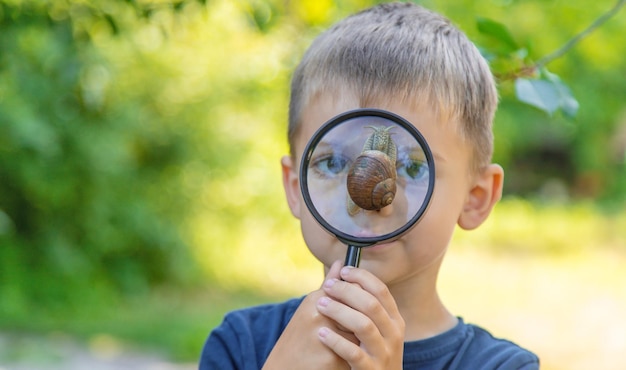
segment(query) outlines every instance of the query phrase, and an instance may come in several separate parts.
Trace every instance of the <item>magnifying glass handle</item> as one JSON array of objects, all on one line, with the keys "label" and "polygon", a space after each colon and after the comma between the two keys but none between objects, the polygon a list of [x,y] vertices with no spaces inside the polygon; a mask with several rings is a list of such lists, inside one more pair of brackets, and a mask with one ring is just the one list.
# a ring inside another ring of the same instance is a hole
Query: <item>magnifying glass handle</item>
[{"label": "magnifying glass handle", "polygon": [[353,245],[348,245],[348,247],[346,257],[344,264],[344,266],[347,266],[358,267],[359,265],[361,253],[361,247],[351,246]]}]

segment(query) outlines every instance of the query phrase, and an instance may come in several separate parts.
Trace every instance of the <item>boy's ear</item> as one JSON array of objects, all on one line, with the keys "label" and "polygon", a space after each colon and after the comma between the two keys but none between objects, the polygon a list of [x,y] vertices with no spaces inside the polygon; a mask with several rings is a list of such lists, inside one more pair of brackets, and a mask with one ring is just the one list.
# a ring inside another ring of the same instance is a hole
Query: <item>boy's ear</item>
[{"label": "boy's ear", "polygon": [[300,217],[301,205],[300,188],[298,171],[294,163],[293,157],[286,155],[281,158],[283,184],[288,204],[292,214],[299,219]]},{"label": "boy's ear", "polygon": [[469,230],[474,229],[481,225],[487,218],[495,205],[501,199],[503,186],[504,172],[502,167],[496,164],[490,164],[479,173],[476,177],[458,221],[458,225],[465,230]]}]

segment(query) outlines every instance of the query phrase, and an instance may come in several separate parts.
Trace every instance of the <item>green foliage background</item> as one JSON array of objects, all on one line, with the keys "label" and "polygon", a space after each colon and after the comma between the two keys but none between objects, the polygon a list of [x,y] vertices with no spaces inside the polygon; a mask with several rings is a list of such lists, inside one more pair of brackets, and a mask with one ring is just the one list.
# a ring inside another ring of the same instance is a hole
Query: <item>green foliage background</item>
[{"label": "green foliage background", "polygon": [[[70,317],[74,311],[146,296],[163,286],[188,291],[204,283],[229,288],[281,289],[289,279],[298,279],[311,265],[281,192],[279,157],[287,152],[286,125],[289,75],[312,37],[341,17],[377,2],[368,0],[316,1],[243,0],[171,1],[71,1],[0,0],[0,298],[0,325],[17,328],[29,314],[54,312]],[[496,160],[506,168],[506,196],[546,204],[585,203],[599,221],[610,220],[611,232],[621,233],[626,197],[626,45],[623,41],[626,19],[621,12],[548,67],[568,84],[581,105],[574,120],[558,114],[551,116],[515,100],[512,81],[500,82],[501,106],[496,119]],[[502,22],[534,60],[555,50],[613,5],[614,1],[423,1],[419,3],[445,14],[483,48],[496,52],[499,45],[476,29],[478,16]],[[623,234],[611,234],[608,244],[623,248]],[[487,245],[507,244],[497,237]],[[497,68],[517,68],[504,62]]]}]

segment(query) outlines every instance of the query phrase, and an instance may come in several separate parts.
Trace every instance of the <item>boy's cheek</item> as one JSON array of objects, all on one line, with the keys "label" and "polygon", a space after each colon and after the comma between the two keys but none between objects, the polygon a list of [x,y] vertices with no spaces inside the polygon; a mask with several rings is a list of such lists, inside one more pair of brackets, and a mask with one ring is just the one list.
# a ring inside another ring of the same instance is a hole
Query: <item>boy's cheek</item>
[{"label": "boy's cheek", "polygon": [[329,267],[335,261],[339,260],[343,261],[345,258],[347,247],[326,231],[310,216],[302,216],[301,222],[302,234],[307,247],[317,260],[319,260],[324,266]]}]

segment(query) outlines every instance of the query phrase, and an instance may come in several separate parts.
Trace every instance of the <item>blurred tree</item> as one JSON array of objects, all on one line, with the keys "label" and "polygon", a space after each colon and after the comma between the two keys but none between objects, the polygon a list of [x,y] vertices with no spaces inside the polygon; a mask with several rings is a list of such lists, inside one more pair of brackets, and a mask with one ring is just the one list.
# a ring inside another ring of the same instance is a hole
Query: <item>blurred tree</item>
[{"label": "blurred tree", "polygon": [[0,213],[0,297],[0,314],[16,313],[28,306],[67,307],[67,302],[96,301],[112,298],[119,292],[126,294],[143,293],[156,284],[167,282],[183,282],[193,275],[194,265],[177,229],[186,200],[176,189],[178,182],[176,167],[189,159],[187,144],[191,134],[183,130],[173,131],[147,91],[138,86],[153,76],[145,76],[125,91],[119,91],[120,76],[109,56],[101,54],[93,39],[118,33],[137,18],[127,14],[134,8],[122,2],[106,1],[91,3],[76,2],[2,1],[0,5]]},{"label": "blurred tree", "polygon": [[[539,196],[545,200],[554,199],[558,201],[571,196],[579,198],[603,198],[612,200],[624,199],[624,184],[626,163],[623,156],[613,154],[619,144],[613,138],[612,131],[619,130],[620,123],[616,117],[620,115],[619,109],[610,111],[614,121],[607,123],[609,130],[593,125],[593,136],[601,141],[593,141],[587,136],[578,133],[589,129],[587,120],[576,117],[580,105],[563,79],[547,70],[548,63],[560,62],[568,66],[567,58],[579,59],[574,76],[568,70],[561,70],[568,84],[583,86],[582,80],[585,75],[592,74],[595,81],[599,75],[590,64],[577,57],[576,47],[611,20],[626,4],[626,0],[619,0],[611,4],[604,4],[603,12],[598,12],[595,19],[587,19],[588,26],[580,31],[570,27],[569,35],[562,31],[562,45],[553,51],[540,53],[537,46],[542,39],[536,34],[528,35],[534,42],[519,43],[504,24],[479,18],[477,30],[491,38],[483,41],[485,53],[500,83],[500,89],[505,99],[500,109],[500,116],[506,116],[514,111],[516,118],[511,121],[508,131],[501,132],[498,136],[510,142],[521,144],[520,148],[505,148],[513,160],[507,163],[512,176],[507,180],[508,193],[527,196]],[[517,102],[510,101],[513,95],[520,102],[529,104],[547,113],[553,117],[537,115],[533,111],[522,109]],[[586,90],[580,94],[585,97],[583,116],[595,111]],[[583,10],[585,5],[573,6],[574,10]],[[595,161],[594,170],[585,168]],[[625,91],[618,88],[617,95],[624,95]],[[624,75],[618,72],[616,78],[620,79]],[[603,104],[606,109],[611,104]],[[564,57],[566,61],[557,61]],[[514,27],[517,22],[511,21]],[[509,81],[515,82],[512,87]]]},{"label": "blurred tree", "polygon": [[[248,265],[229,264],[235,256],[251,255],[260,260],[266,248],[281,248],[283,232],[291,221],[282,196],[278,156],[286,151],[285,130],[288,76],[311,39],[335,20],[380,0],[318,1],[249,0],[125,1],[117,0],[75,1],[0,0],[0,297],[0,313],[11,314],[30,306],[101,301],[101,294],[138,294],[165,282],[180,283],[193,277],[196,267],[191,255],[215,277],[227,266],[246,276]],[[603,197],[620,206],[626,199],[626,150],[624,109],[626,78],[625,47],[621,39],[626,20],[615,16],[548,67],[569,85],[580,106],[573,121],[552,108],[553,116],[528,107],[515,98],[515,83],[501,82],[502,103],[496,119],[496,159],[507,168],[506,193],[555,199],[562,196]],[[492,62],[502,72],[517,69],[519,61],[541,60],[614,6],[615,2],[476,1],[424,1],[420,2],[447,15],[488,52],[504,56],[512,64]],[[553,74],[543,73],[544,80],[560,87]],[[268,210],[278,214],[267,218]]]},{"label": "blurred tree", "polygon": [[[478,44],[498,77],[502,102],[496,121],[497,146],[496,160],[507,166],[506,193],[550,200],[591,198],[609,205],[622,204],[626,199],[626,163],[623,140],[616,139],[623,130],[621,101],[625,98],[624,79],[626,67],[616,56],[626,52],[618,37],[626,26],[625,18],[616,16],[626,4],[626,0],[606,0],[590,4],[583,1],[565,3],[534,0],[523,2],[500,1],[496,0],[476,2],[470,1],[422,0],[417,2],[446,14]],[[285,2],[277,0],[248,0],[237,2],[257,29],[267,35],[282,29],[289,22],[303,41],[294,48],[294,55],[298,55],[311,37],[336,20],[356,10],[382,1],[315,1]],[[541,111],[530,109],[521,103],[530,104]]]}]

